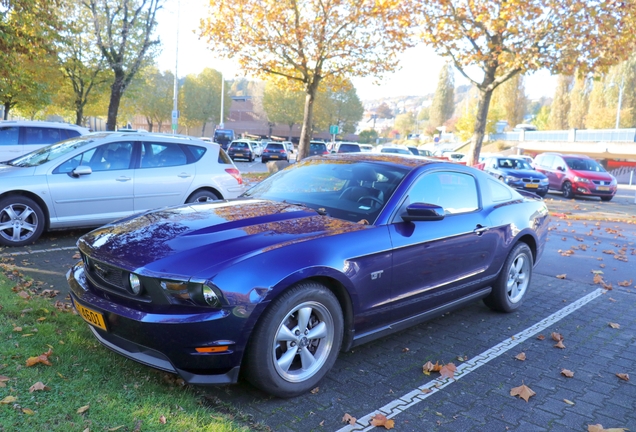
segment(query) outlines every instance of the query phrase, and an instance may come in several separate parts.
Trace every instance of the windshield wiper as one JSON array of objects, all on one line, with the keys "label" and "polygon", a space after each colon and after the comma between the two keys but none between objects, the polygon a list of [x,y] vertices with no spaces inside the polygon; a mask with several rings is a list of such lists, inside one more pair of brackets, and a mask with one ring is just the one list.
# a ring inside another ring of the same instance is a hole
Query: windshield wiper
[{"label": "windshield wiper", "polygon": [[298,202],[292,202],[285,200],[281,201],[287,204],[294,205],[295,205],[303,207],[308,208],[315,211],[320,215],[322,215],[329,216],[328,212],[323,208],[319,208],[317,209],[310,206],[304,203]]}]

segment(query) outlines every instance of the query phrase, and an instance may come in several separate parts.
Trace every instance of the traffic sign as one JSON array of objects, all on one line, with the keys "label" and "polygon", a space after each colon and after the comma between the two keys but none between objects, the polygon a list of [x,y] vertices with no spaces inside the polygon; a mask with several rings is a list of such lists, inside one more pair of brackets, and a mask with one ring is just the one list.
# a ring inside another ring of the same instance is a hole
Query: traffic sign
[{"label": "traffic sign", "polygon": [[331,125],[330,128],[330,134],[334,135],[339,133],[339,126],[337,125]]}]

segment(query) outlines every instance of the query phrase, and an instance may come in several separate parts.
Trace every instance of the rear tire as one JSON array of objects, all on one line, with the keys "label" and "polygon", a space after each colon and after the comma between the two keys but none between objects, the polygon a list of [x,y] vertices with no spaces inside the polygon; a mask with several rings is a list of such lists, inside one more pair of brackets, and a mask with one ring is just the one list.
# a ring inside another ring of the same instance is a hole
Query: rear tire
[{"label": "rear tire", "polygon": [[291,288],[275,299],[256,324],[246,351],[244,372],[247,379],[251,384],[266,392],[282,398],[288,398],[300,395],[314,388],[334,364],[341,346],[343,335],[343,316],[341,307],[335,295],[323,285],[312,282],[305,282]]},{"label": "rear tire", "polygon": [[572,185],[569,181],[567,181],[563,183],[562,188],[563,197],[567,199],[571,199],[574,198],[574,194],[573,190]]},{"label": "rear tire", "polygon": [[491,293],[483,300],[486,305],[493,310],[503,312],[511,312],[517,309],[521,305],[526,294],[532,278],[533,262],[533,256],[529,247],[524,243],[518,243],[511,251],[506,260],[499,275],[492,287]]},{"label": "rear tire", "polygon": [[35,201],[27,197],[19,195],[13,195],[0,200],[0,244],[7,246],[21,246],[35,242],[42,235],[46,223],[43,211]]},{"label": "rear tire", "polygon": [[200,190],[195,192],[187,199],[186,203],[201,203],[206,202],[217,201],[221,199],[217,194],[211,191],[207,190]]}]

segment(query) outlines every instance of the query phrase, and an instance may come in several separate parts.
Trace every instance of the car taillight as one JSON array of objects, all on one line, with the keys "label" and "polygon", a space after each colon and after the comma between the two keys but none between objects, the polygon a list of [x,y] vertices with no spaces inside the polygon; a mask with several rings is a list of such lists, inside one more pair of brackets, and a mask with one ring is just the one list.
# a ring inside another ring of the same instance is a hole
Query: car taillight
[{"label": "car taillight", "polygon": [[234,168],[229,168],[224,170],[238,181],[238,184],[243,184],[242,178],[240,173],[238,169]]},{"label": "car taillight", "polygon": [[263,152],[263,153],[267,153],[270,151],[268,149],[264,149]]},{"label": "car taillight", "polygon": [[327,151],[325,151],[324,150],[323,155],[331,154]]}]

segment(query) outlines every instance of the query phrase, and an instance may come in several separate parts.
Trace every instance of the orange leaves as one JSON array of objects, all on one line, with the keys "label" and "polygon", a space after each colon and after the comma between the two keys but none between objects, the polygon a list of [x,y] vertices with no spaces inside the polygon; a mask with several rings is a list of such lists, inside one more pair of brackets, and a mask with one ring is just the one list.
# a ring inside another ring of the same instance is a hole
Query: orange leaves
[{"label": "orange leaves", "polygon": [[10,379],[10,378],[6,376],[0,375],[0,387],[6,387],[6,381],[7,383]]},{"label": "orange leaves", "polygon": [[433,363],[429,361],[423,365],[423,373],[426,375],[430,375],[430,372],[438,372],[441,370],[442,366],[443,365],[439,365],[439,361],[434,364],[431,364]]},{"label": "orange leaves", "polygon": [[633,282],[633,280],[631,278],[629,281],[625,280],[625,281],[618,282],[618,285],[624,287],[630,287]]},{"label": "orange leaves", "polygon": [[383,427],[386,429],[393,429],[394,427],[394,420],[390,419],[387,419],[386,415],[381,414],[377,414],[371,418],[371,425],[377,427]]},{"label": "orange leaves", "polygon": [[616,373],[615,375],[622,380],[627,381],[629,381],[629,375],[626,373]]},{"label": "orange leaves", "polygon": [[510,395],[513,396],[517,396],[523,399],[527,402],[528,402],[530,397],[537,395],[534,391],[524,384],[521,385],[521,386],[513,388],[510,391]]},{"label": "orange leaves", "polygon": [[574,376],[574,372],[571,371],[566,369],[562,369],[561,372],[562,375],[566,377],[571,378]]},{"label": "orange leaves", "polygon": [[607,324],[610,325],[608,326],[614,329],[620,329],[620,324],[611,322]]},{"label": "orange leaves", "polygon": [[556,275],[556,278],[561,279],[566,279],[567,274],[559,274],[561,275]]},{"label": "orange leaves", "polygon": [[36,357],[29,357],[26,362],[26,367],[31,367],[39,363],[50,366],[52,365],[48,359],[49,357],[52,353],[52,349],[49,349],[47,352],[40,355]]},{"label": "orange leaves", "polygon": [[350,425],[355,425],[355,424],[357,420],[356,418],[347,413],[345,413],[341,421],[344,423],[348,423]]},{"label": "orange leaves", "polygon": [[47,386],[41,382],[36,382],[36,383],[32,385],[29,389],[30,394],[31,393],[35,391],[49,391],[50,389],[51,388]]},{"label": "orange leaves", "polygon": [[430,375],[431,372],[439,372],[442,379],[443,378],[454,378],[454,374],[456,371],[456,367],[453,363],[449,363],[445,365],[441,365],[437,361],[434,365],[429,360],[427,363],[423,365],[423,373],[426,375]]},{"label": "orange leaves", "polygon": [[1,400],[0,399],[0,404],[9,404],[13,403],[17,401],[17,398],[13,396],[6,396],[6,397]]},{"label": "orange leaves", "polygon": [[625,432],[629,430],[630,429],[624,428],[613,428],[605,429],[601,424],[598,424],[594,425],[588,425],[588,432]]}]

